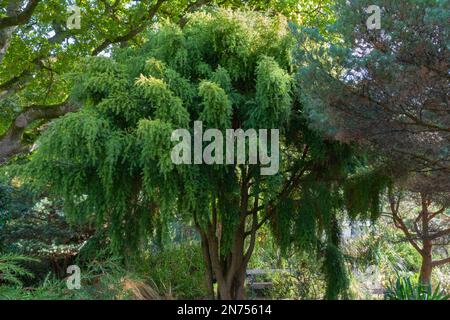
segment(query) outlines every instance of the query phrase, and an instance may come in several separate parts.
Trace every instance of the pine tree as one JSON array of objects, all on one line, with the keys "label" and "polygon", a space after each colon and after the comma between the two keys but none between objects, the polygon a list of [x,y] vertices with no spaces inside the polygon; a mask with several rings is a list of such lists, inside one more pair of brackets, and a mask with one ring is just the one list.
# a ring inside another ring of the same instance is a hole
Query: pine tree
[{"label": "pine tree", "polygon": [[[400,199],[392,196],[390,200],[394,225],[405,233],[406,238],[423,257],[421,280],[426,285],[430,284],[432,267],[446,263],[448,258],[432,262],[432,246],[446,241],[445,236],[450,232],[444,220],[439,219],[447,206],[450,198],[450,109],[448,101],[449,75],[449,0],[416,0],[406,1],[384,0],[376,1],[366,0],[336,1],[335,12],[338,20],[327,29],[331,32],[325,37],[312,30],[296,30],[296,37],[299,45],[296,56],[302,66],[298,74],[307,108],[306,112],[314,127],[340,141],[359,143],[376,154],[376,166],[381,163],[396,185],[393,189],[403,189],[410,197],[409,201],[415,203],[421,208],[414,222],[409,223],[399,208]],[[379,25],[371,24],[378,19]]]},{"label": "pine tree", "polygon": [[[337,1],[336,10],[337,22],[328,28],[331,35],[326,38],[313,32],[297,32],[299,47],[296,54],[303,66],[298,76],[305,91],[305,98],[310,101],[309,116],[321,130],[326,131],[340,141],[354,141],[374,147],[392,162],[397,172],[413,172],[424,175],[424,180],[429,180],[431,171],[436,183],[437,192],[448,191],[450,187],[449,173],[450,169],[450,122],[448,98],[448,77],[449,63],[448,36],[449,0],[405,1],[386,0],[381,1],[357,0],[353,1]],[[379,26],[374,28],[370,24],[372,18],[376,18],[375,13],[367,13],[372,5],[379,8]]]}]

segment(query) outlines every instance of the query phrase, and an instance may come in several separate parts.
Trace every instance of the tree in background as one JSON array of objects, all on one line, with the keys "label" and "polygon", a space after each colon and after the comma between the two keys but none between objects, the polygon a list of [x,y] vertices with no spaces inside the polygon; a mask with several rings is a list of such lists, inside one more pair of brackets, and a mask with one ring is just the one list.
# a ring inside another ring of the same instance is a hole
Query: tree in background
[{"label": "tree in background", "polygon": [[[420,283],[427,287],[431,285],[432,269],[450,263],[450,259],[446,249],[450,243],[450,228],[448,212],[449,204],[449,195],[436,193],[430,194],[425,190],[416,189],[415,193],[396,192],[391,191],[389,197],[391,214],[395,227],[402,231],[406,239],[420,255],[422,259],[422,263],[420,269]],[[415,215],[411,211],[417,210],[417,204],[419,209]],[[408,188],[409,190],[414,189],[414,185]],[[443,258],[435,258],[443,255]]]},{"label": "tree in background", "polygon": [[[334,31],[334,41],[305,33],[298,33],[299,47],[299,61],[309,61],[302,70],[299,77],[311,106],[309,116],[321,130],[326,130],[337,139],[345,141],[355,141],[375,147],[397,163],[396,170],[420,172],[425,178],[432,174],[440,191],[450,187],[449,173],[450,149],[450,117],[448,100],[449,70],[448,30],[449,6],[448,1],[430,0],[426,1],[339,1],[336,7],[337,22],[330,30]],[[368,30],[365,24],[370,15],[363,10],[375,3],[381,8],[381,30]],[[331,125],[331,130],[324,125]]]},{"label": "tree in background", "polygon": [[[66,74],[74,70],[78,62],[85,56],[98,54],[114,43],[125,43],[136,38],[137,34],[144,30],[155,16],[165,1],[144,1],[133,4],[129,1],[99,1],[94,3],[89,1],[76,2],[61,0],[51,1],[29,0],[2,0],[0,15],[0,150],[0,163],[17,154],[28,149],[34,134],[23,136],[26,130],[36,129],[39,124],[77,109],[75,105],[68,103],[67,96],[70,86]],[[81,29],[69,29],[66,22],[73,13],[69,11],[69,7],[76,4],[80,7],[81,15]],[[184,10],[176,7],[176,11]]]},{"label": "tree in background", "polygon": [[[81,106],[72,103],[67,99],[72,83],[66,74],[73,72],[84,58],[109,53],[111,48],[117,46],[132,46],[140,44],[144,38],[143,34],[161,21],[168,18],[182,26],[187,22],[186,14],[197,10],[206,5],[217,5],[235,8],[247,6],[256,10],[270,10],[274,14],[280,13],[288,15],[290,19],[298,19],[300,14],[304,23],[314,23],[326,19],[329,12],[329,1],[312,0],[308,1],[276,1],[188,0],[152,0],[136,1],[122,0],[80,1],[64,0],[0,0],[0,164],[16,155],[29,150],[39,132],[38,128],[50,120],[76,110]],[[75,4],[80,10],[80,29],[67,27],[67,22],[74,13],[68,9]]]},{"label": "tree in background", "polygon": [[[336,298],[346,289],[345,270],[339,250],[339,231],[336,214],[344,204],[340,185],[355,162],[352,149],[347,146],[326,140],[309,130],[301,114],[303,106],[292,90],[294,69],[291,53],[294,42],[284,17],[269,18],[255,13],[215,9],[192,15],[183,29],[174,24],[166,23],[150,34],[147,42],[140,48],[124,48],[116,51],[112,58],[103,57],[91,59],[77,80],[73,96],[84,104],[83,110],[68,115],[54,122],[39,141],[39,146],[28,169],[31,179],[48,185],[51,191],[65,199],[65,211],[74,219],[90,219],[109,226],[114,246],[129,256],[144,244],[146,238],[173,215],[181,212],[187,221],[195,225],[201,238],[210,296],[214,297],[213,280],[218,282],[218,296],[223,299],[243,299],[246,267],[252,254],[257,232],[269,220],[282,243],[290,235],[305,250],[323,249],[326,253],[324,271],[329,277],[329,298]],[[184,127],[192,132],[194,120],[201,120],[206,128],[216,128],[224,132],[226,128],[241,129],[280,128],[280,172],[272,176],[261,176],[259,165],[174,165],[171,160],[173,130]],[[288,221],[299,212],[299,218]]]},{"label": "tree in background", "polygon": [[[448,203],[450,187],[450,109],[448,102],[449,68],[448,32],[449,2],[436,0],[418,1],[363,1],[338,1],[336,7],[337,22],[329,28],[330,34],[324,37],[310,30],[296,32],[299,45],[298,55],[299,63],[303,65],[298,76],[308,108],[307,113],[314,127],[341,141],[356,142],[377,153],[374,165],[385,167],[385,173],[395,181],[396,185],[416,194],[421,209],[412,232],[402,219],[399,210],[399,199],[391,199],[394,222],[406,235],[408,239],[421,254],[424,262],[421,273],[421,280],[429,284],[432,264],[431,255],[433,241],[447,234],[445,216],[439,215],[446,209],[436,208],[437,212],[431,213],[431,204],[438,198],[444,205]],[[371,14],[365,11],[371,5],[379,5],[381,29],[369,29],[366,23]],[[417,245],[416,241],[423,242],[422,249]],[[412,178],[415,183],[404,183]]]}]

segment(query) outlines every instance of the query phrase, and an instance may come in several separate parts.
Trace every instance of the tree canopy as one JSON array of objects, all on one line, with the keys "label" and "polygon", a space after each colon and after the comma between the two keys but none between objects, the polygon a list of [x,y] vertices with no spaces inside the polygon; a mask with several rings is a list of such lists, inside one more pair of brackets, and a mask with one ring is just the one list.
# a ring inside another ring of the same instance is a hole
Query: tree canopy
[{"label": "tree canopy", "polygon": [[[151,0],[139,1],[117,0],[88,1],[54,0],[49,1],[33,0],[1,0],[0,6],[0,162],[4,162],[14,156],[28,151],[39,133],[37,128],[45,122],[80,108],[67,100],[72,84],[69,74],[77,70],[78,66],[86,57],[108,54],[113,46],[135,46],[143,42],[145,32],[167,18],[182,26],[186,23],[186,14],[200,9],[206,5],[219,5],[224,7],[237,8],[246,6],[255,10],[271,11],[271,14],[284,14],[297,21],[300,15],[304,21],[309,23],[325,21],[324,14],[329,13],[329,1],[256,1],[200,0],[196,1],[182,0]],[[80,12],[80,28],[69,28],[68,22],[74,14]],[[69,9],[76,4],[79,11]]]},{"label": "tree canopy", "polygon": [[[431,0],[427,1],[379,1],[381,29],[368,30],[365,21],[370,16],[364,10],[370,5],[378,2],[365,1],[337,2],[336,12],[340,17],[331,29],[339,40],[330,45],[326,38],[306,32],[298,32],[299,47],[298,56],[301,62],[307,60],[300,73],[299,79],[307,91],[305,95],[310,103],[309,115],[316,127],[329,133],[342,141],[356,141],[374,146],[397,164],[396,171],[410,170],[425,176],[432,174],[436,190],[445,191],[449,186],[449,137],[450,120],[448,111],[449,59],[447,22],[449,13],[448,1]],[[427,183],[425,189],[429,189],[431,184]],[[323,125],[329,123],[330,129]]]},{"label": "tree canopy", "polygon": [[450,208],[448,73],[448,0],[375,1],[361,0],[245,0],[146,0],[140,1],[0,0],[0,299],[6,297],[137,299],[182,298],[241,299],[255,297],[349,299],[373,297],[391,299],[448,299],[444,291],[450,292],[449,219]]},{"label": "tree canopy", "polygon": [[[450,187],[450,174],[449,169],[450,151],[449,74],[448,26],[449,10],[449,1],[430,0],[424,1],[337,1],[336,13],[340,18],[329,29],[337,40],[330,45],[329,39],[313,32],[304,32],[298,28],[296,33],[299,46],[297,57],[302,65],[298,79],[304,89],[303,96],[307,103],[310,122],[313,127],[343,142],[357,142],[373,152],[373,165],[380,167],[396,183],[397,196],[392,191],[389,202],[395,224],[423,257],[421,280],[429,286],[431,280],[432,258],[432,246],[446,241],[448,230],[444,218],[439,219],[447,206]],[[401,215],[399,190],[409,191],[409,200],[414,199],[420,209],[414,223],[405,223],[406,215]],[[365,10],[371,5],[377,5],[380,10],[380,28],[368,30],[366,22],[369,16]],[[434,204],[436,214],[432,214]],[[443,259],[442,264],[449,260]]]},{"label": "tree canopy", "polygon": [[[302,115],[302,105],[294,91],[293,82],[294,68],[291,53],[294,42],[284,17],[269,18],[256,13],[214,9],[191,15],[184,29],[172,23],[165,23],[149,34],[148,41],[138,48],[117,49],[112,57],[93,58],[77,78],[73,96],[84,105],[83,109],[53,122],[40,140],[29,169],[34,179],[51,185],[51,191],[65,198],[65,212],[75,218],[93,218],[101,224],[108,223],[115,245],[136,249],[155,227],[168,216],[181,212],[195,225],[202,239],[205,260],[212,277],[218,281],[220,298],[242,298],[245,270],[253,250],[257,231],[267,222],[272,222],[274,230],[283,244],[298,243],[299,248],[323,251],[328,265],[330,297],[335,297],[346,288],[344,268],[339,267],[339,232],[336,218],[337,210],[344,207],[340,183],[358,165],[350,147],[326,140],[309,130]],[[200,119],[207,128],[227,129],[280,128],[281,142],[281,161],[278,175],[262,176],[258,165],[173,165],[170,156],[174,143],[170,141],[173,130],[184,128],[192,132],[192,123]],[[369,205],[362,205],[355,213],[369,210]],[[372,205],[376,212],[379,208],[376,202]],[[346,192],[350,199],[354,194]]]}]

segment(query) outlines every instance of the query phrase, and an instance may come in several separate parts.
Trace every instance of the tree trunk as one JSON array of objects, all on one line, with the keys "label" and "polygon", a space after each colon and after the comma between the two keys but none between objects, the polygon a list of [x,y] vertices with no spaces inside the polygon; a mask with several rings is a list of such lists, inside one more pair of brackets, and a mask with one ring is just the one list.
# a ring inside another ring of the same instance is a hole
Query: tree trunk
[{"label": "tree trunk", "polygon": [[432,258],[432,243],[429,237],[429,212],[428,210],[429,204],[426,196],[422,194],[422,210],[421,214],[422,226],[422,234],[423,238],[422,242],[423,246],[422,251],[422,263],[419,280],[422,285],[427,286],[431,286],[431,277],[433,265]]},{"label": "tree trunk", "polygon": [[[9,26],[0,28],[0,63],[1,63],[4,57],[9,46],[14,32],[17,27],[16,25],[11,25],[13,26]],[[18,14],[23,1],[19,1],[15,0],[17,1],[9,1],[7,6],[6,9],[6,17],[10,17],[14,16]]]},{"label": "tree trunk", "polygon": [[218,285],[219,295],[220,300],[245,300],[245,285],[246,267],[243,267],[238,270],[232,276],[224,278],[223,281],[218,281]]},{"label": "tree trunk", "polygon": [[426,257],[425,254],[422,258],[422,263],[420,271],[420,282],[423,286],[427,286],[427,287],[431,285],[432,266],[431,251]]},{"label": "tree trunk", "polygon": [[206,271],[205,275],[206,287],[207,285],[208,298],[212,300],[215,300],[214,284],[214,279],[212,267],[211,263],[211,259],[209,253],[209,249],[208,242],[206,238],[202,232],[201,235],[201,242],[203,257],[204,258]]},{"label": "tree trunk", "polygon": [[[224,253],[221,222],[218,220],[219,214],[216,203],[216,198],[214,198],[211,204],[211,219],[202,226],[194,213],[194,219],[197,231],[201,235],[203,255],[205,260],[205,265],[207,269],[206,278],[208,285],[208,290],[212,292],[212,279],[214,278],[217,283],[217,298],[221,300],[241,300],[245,299],[245,283],[247,266],[254,249],[257,231],[262,225],[258,220],[257,212],[258,204],[258,196],[255,197],[252,214],[248,214],[248,203],[249,199],[247,178],[243,178],[243,182],[241,186],[241,193],[239,221],[233,231],[231,248]],[[247,231],[248,224],[248,220],[251,215],[251,229]]]},{"label": "tree trunk", "polygon": [[[202,249],[207,271],[205,276],[208,286],[208,292],[210,296],[222,300],[241,300],[245,299],[245,285],[246,271],[248,262],[248,258],[251,254],[252,248],[246,252],[244,250],[244,230],[238,227],[234,235],[235,239],[231,252],[223,256],[220,252],[218,239],[211,229],[207,233],[198,228],[202,239]],[[213,291],[213,278],[217,283],[218,294],[216,296]]]}]

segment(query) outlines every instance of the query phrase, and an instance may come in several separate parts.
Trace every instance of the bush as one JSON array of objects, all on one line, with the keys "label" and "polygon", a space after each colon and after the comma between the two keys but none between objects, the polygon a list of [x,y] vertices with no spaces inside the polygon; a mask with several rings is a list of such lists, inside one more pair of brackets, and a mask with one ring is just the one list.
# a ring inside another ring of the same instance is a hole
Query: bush
[{"label": "bush", "polygon": [[160,298],[157,292],[138,275],[128,272],[122,265],[118,259],[111,258],[107,260],[96,260],[92,261],[81,268],[81,288],[78,290],[71,290],[67,288],[66,280],[57,278],[50,272],[46,278],[37,285],[32,288],[24,288],[19,283],[4,285],[0,286],[0,300],[103,300],[127,300],[131,299],[142,300],[155,300]]},{"label": "bush", "polygon": [[[269,281],[273,283],[272,287],[260,293],[266,296],[275,299],[323,299],[325,292],[325,278],[321,268],[317,268],[318,264],[318,257],[293,250],[282,253],[274,242],[273,236],[267,227],[261,230],[256,243],[254,252],[251,258],[248,269],[260,269],[264,270],[279,269],[275,272],[272,272],[266,275],[269,279],[261,279],[261,281]],[[249,290],[248,295],[249,298],[258,298],[257,293]]]},{"label": "bush", "polygon": [[145,276],[151,279],[161,296],[168,298],[172,298],[183,299],[194,299],[205,298],[207,295],[207,291],[205,279],[205,270],[202,253],[199,244],[188,244],[178,245],[174,244],[166,247],[162,250],[147,255],[137,271],[137,273]]}]

